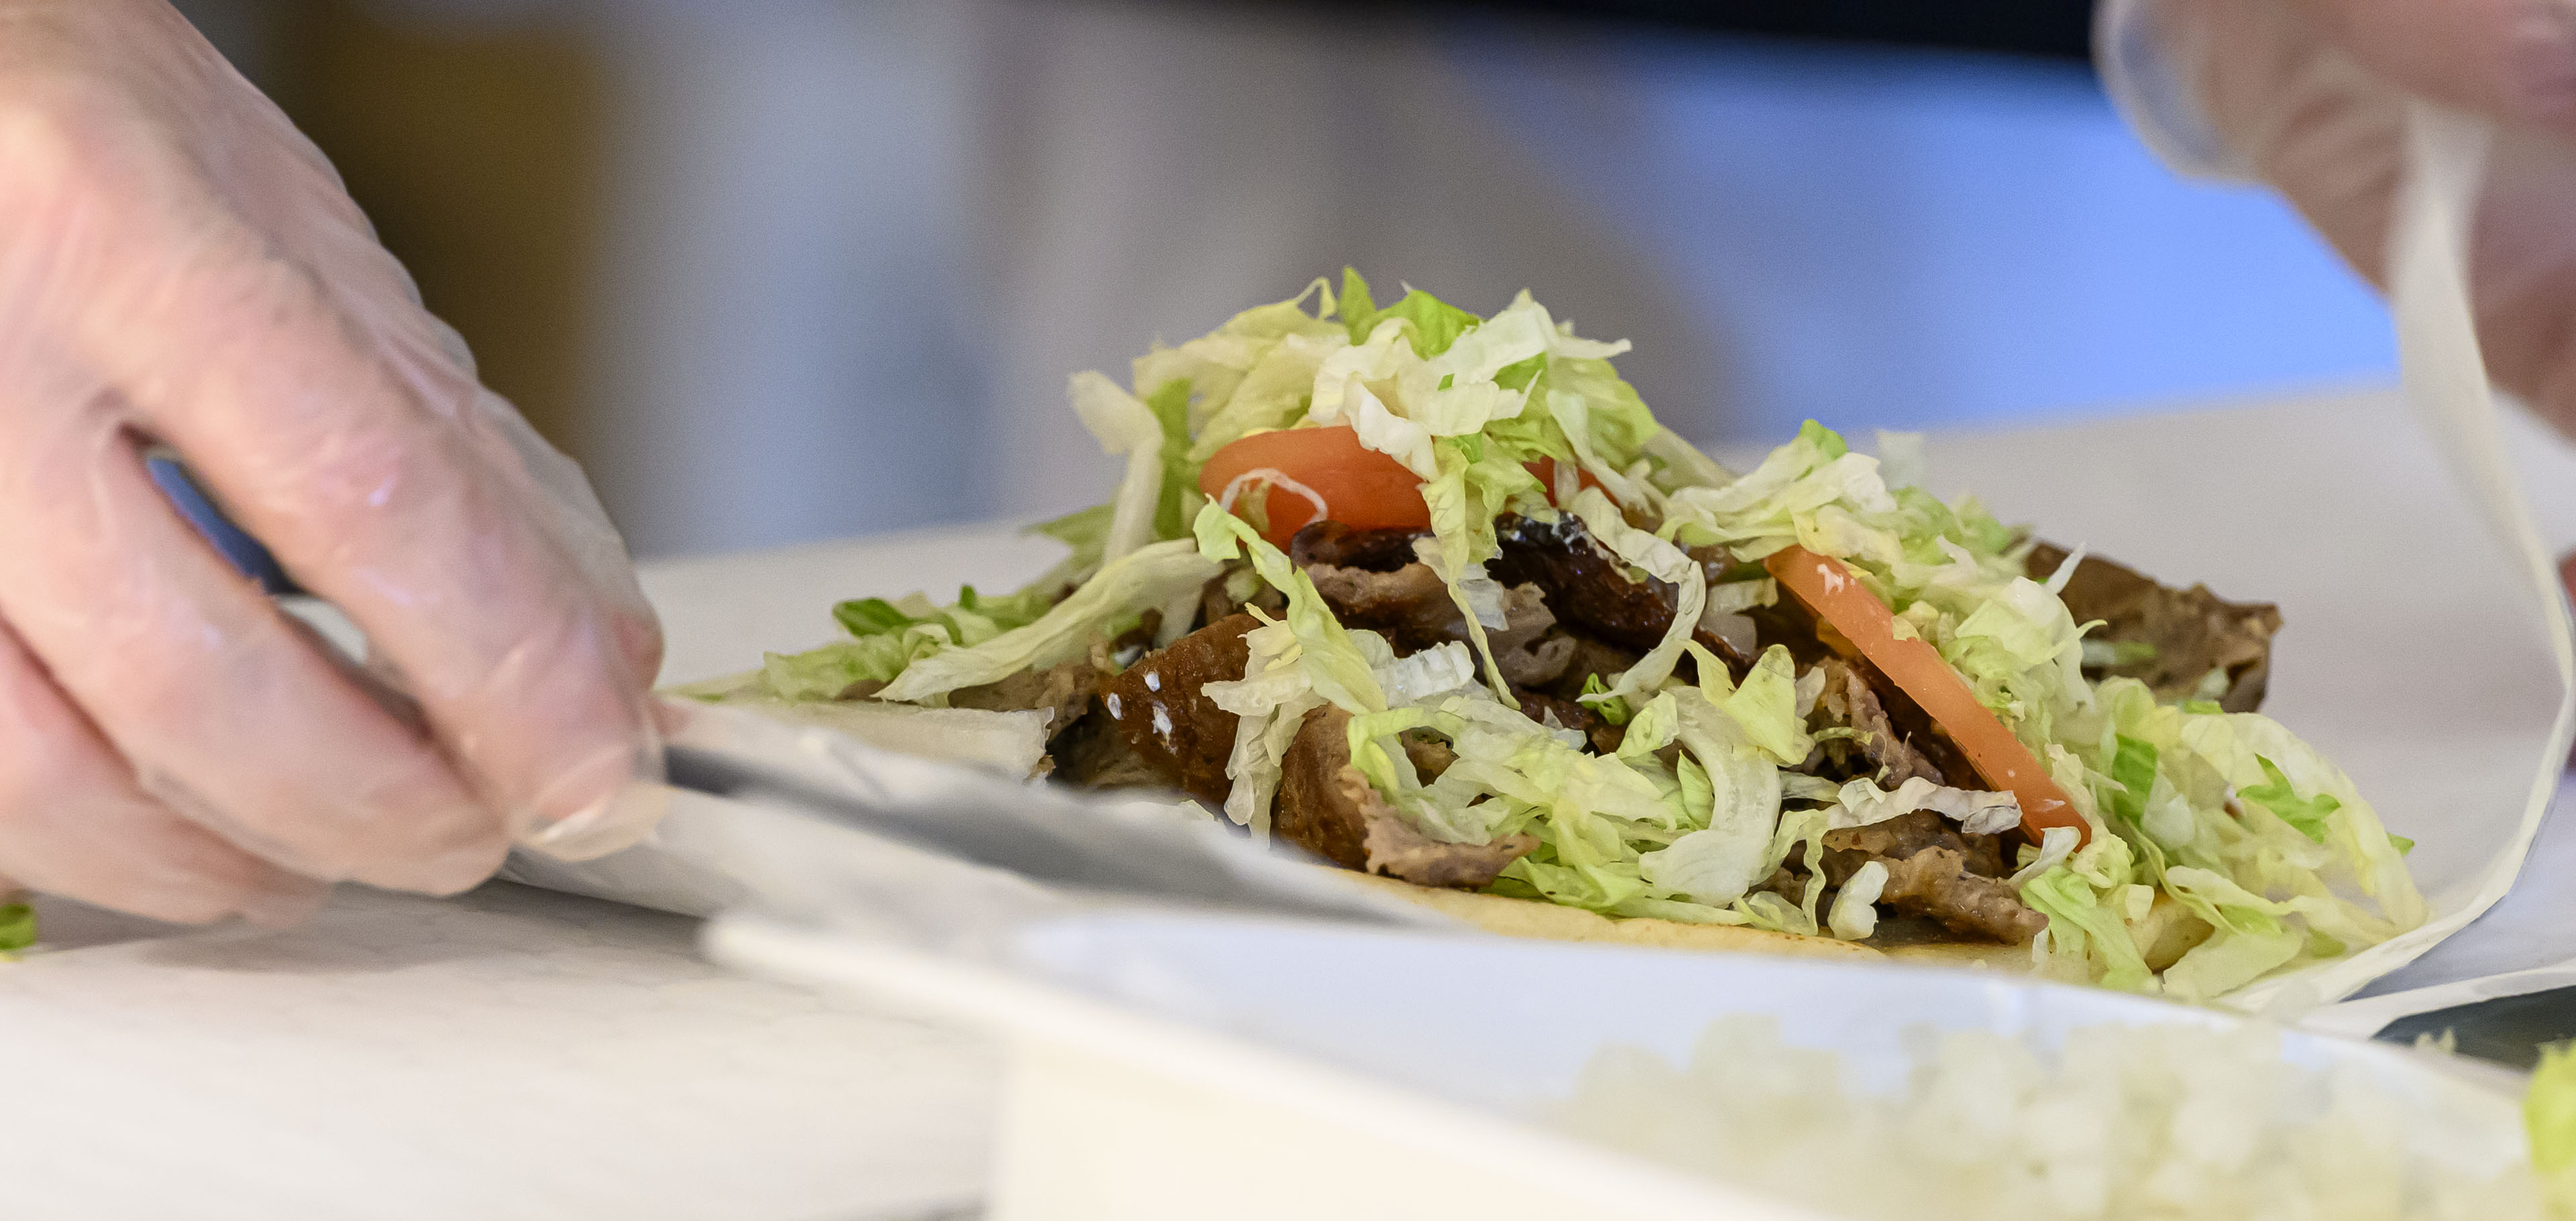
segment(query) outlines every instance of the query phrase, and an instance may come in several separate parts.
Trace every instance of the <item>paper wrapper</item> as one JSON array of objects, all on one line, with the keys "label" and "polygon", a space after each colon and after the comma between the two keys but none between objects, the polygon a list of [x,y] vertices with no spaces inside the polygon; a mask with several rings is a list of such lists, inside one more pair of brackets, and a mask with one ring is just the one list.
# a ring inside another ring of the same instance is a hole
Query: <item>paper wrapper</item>
[{"label": "paper wrapper", "polygon": [[[2396,313],[2405,365],[2404,394],[2365,393],[2229,411],[2093,422],[1985,435],[1935,435],[1927,449],[1933,485],[1947,497],[1975,491],[1998,515],[2178,584],[2204,582],[2226,599],[2279,602],[2285,615],[2266,709],[2351,772],[2391,829],[2418,842],[2409,861],[2434,912],[2426,925],[2383,945],[2242,989],[2230,1003],[2281,1018],[2338,1000],[2411,960],[2488,909],[2511,885],[2547,806],[2569,744],[2576,660],[2556,571],[2524,508],[2470,325],[2462,263],[2463,229],[2486,138],[2476,125],[2428,110],[2417,118],[2420,166],[2396,232]],[[739,623],[826,623],[832,598],[979,582],[1005,585],[1048,559],[999,529],[693,564],[675,574],[646,573],[674,628],[674,654],[708,659],[684,681],[756,663],[754,650],[808,647],[815,633],[783,625],[773,639],[745,640]],[[682,802],[654,843],[587,865],[517,859],[509,875],[530,882],[703,915],[737,900],[742,884],[706,863],[729,815],[723,802]],[[911,885],[904,870],[870,870],[886,880],[870,903],[927,927],[970,923],[956,881]],[[693,634],[727,633],[720,657]],[[810,619],[778,619],[780,605],[810,607]]]}]

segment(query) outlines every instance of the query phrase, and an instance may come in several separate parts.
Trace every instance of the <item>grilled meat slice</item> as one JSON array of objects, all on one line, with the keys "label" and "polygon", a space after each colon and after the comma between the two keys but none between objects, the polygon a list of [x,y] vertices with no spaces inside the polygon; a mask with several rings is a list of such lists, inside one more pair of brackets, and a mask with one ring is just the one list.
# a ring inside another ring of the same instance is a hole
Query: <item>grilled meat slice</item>
[{"label": "grilled meat slice", "polygon": [[1068,661],[1046,669],[1022,671],[990,684],[967,688],[951,693],[951,706],[999,711],[1046,710],[1052,714],[1048,726],[1050,734],[1064,732],[1087,710],[1107,675],[1091,658]]},{"label": "grilled meat slice", "polygon": [[[2130,677],[2145,682],[2162,702],[2212,697],[2231,713],[2257,710],[2266,690],[2272,639],[2283,624],[2277,605],[2225,602],[2201,585],[2177,591],[2113,561],[2086,555],[2060,595],[2077,622],[2105,621],[2088,639],[2141,647],[2139,656],[2105,665],[2085,665],[2087,678]],[[2045,543],[2034,545],[2024,564],[2032,579],[2047,580],[2067,558],[2068,551]]]},{"label": "grilled meat slice", "polygon": [[1222,804],[1232,785],[1225,772],[1240,719],[1208,699],[1201,689],[1207,682],[1240,680],[1248,663],[1249,649],[1243,636],[1260,625],[1252,616],[1237,613],[1179,639],[1166,648],[1145,656],[1101,686],[1100,707],[1136,755],[1166,784],[1210,804]]},{"label": "grilled meat slice", "polygon": [[1917,776],[1945,784],[1950,783],[1939,766],[1895,727],[1879,696],[1859,670],[1837,659],[1828,659],[1819,663],[1824,668],[1825,682],[1818,703],[1828,724],[1849,727],[1862,733],[1857,745],[1883,787],[1892,789]]},{"label": "grilled meat slice", "polygon": [[1594,752],[1605,755],[1615,753],[1624,739],[1625,727],[1612,725],[1591,708],[1572,698],[1562,698],[1546,692],[1514,687],[1513,693],[1523,713],[1533,720],[1552,728],[1574,729],[1582,732]]},{"label": "grilled meat slice", "polygon": [[1618,675],[1637,663],[1640,653],[1603,642],[1584,634],[1569,631],[1564,634],[1573,644],[1567,664],[1556,681],[1541,688],[1545,693],[1567,700],[1577,699],[1583,691],[1587,677],[1599,677],[1606,687]]},{"label": "grilled meat slice", "polygon": [[[1488,574],[1506,585],[1535,584],[1558,622],[1574,634],[1640,653],[1652,650],[1671,627],[1679,596],[1674,586],[1655,578],[1632,579],[1621,561],[1598,544],[1580,519],[1566,514],[1551,522],[1508,514],[1495,522],[1500,554],[1486,565]],[[1693,638],[1727,663],[1735,677],[1742,677],[1754,660],[1714,633],[1694,628]],[[1731,563],[1721,549],[1703,549],[1692,553],[1709,577],[1724,573]]]},{"label": "grilled meat slice", "polygon": [[1428,838],[1391,808],[1350,762],[1347,711],[1328,706],[1308,713],[1283,761],[1282,782],[1275,801],[1272,829],[1275,836],[1345,868],[1388,875],[1423,885],[1472,888],[1487,885],[1511,862],[1537,848],[1536,838],[1517,834],[1483,845],[1448,844]]},{"label": "grilled meat slice", "polygon": [[1955,852],[1967,866],[1990,877],[2002,874],[2003,854],[1999,835],[1969,835],[1935,811],[1918,810],[1866,826],[1829,831],[1825,834],[1826,864],[1829,879],[1838,884],[1867,859],[1901,859],[1935,847]]},{"label": "grilled meat slice", "polygon": [[1321,521],[1301,529],[1292,539],[1289,550],[1291,561],[1301,568],[1317,564],[1387,573],[1415,562],[1414,540],[1431,536],[1428,530],[1357,530],[1338,522]]},{"label": "grilled meat slice", "polygon": [[1930,778],[1954,787],[1973,789],[1990,787],[1946,733],[1917,703],[1880,670],[1863,658],[1850,658],[1839,661],[1859,676],[1877,701],[1896,740],[1917,756],[1914,761],[1931,766]]},{"label": "grilled meat slice", "polygon": [[[1469,639],[1466,618],[1430,566],[1414,561],[1395,566],[1336,565],[1316,558],[1304,570],[1344,626],[1381,632],[1400,655]],[[1538,587],[1524,584],[1504,590],[1505,628],[1487,630],[1488,643],[1506,682],[1537,686],[1556,681],[1577,652],[1574,642],[1553,630],[1557,623]],[[1357,547],[1339,548],[1323,545],[1347,538],[1375,540],[1391,536],[1423,537],[1412,532],[1378,531],[1325,537],[1310,552],[1319,555],[1329,552],[1378,564],[1382,558],[1359,553]],[[1333,523],[1322,523],[1299,534],[1302,540]]]},{"label": "grilled meat slice", "polygon": [[1642,582],[1629,578],[1621,561],[1598,545],[1580,519],[1564,514],[1551,523],[1509,514],[1495,522],[1501,553],[1487,564],[1487,573],[1506,585],[1535,584],[1545,595],[1548,607],[1562,624],[1605,641],[1643,652],[1659,643],[1674,618],[1675,593],[1670,585],[1650,578]]},{"label": "grilled meat slice", "polygon": [[2047,921],[2026,907],[2003,880],[2003,837],[1996,835],[1968,835],[1933,811],[1916,811],[1875,824],[1826,832],[1824,863],[1827,879],[1838,886],[1871,860],[1884,862],[1890,874],[1878,901],[1903,915],[1931,917],[1955,934],[2018,944],[2028,941]]},{"label": "grilled meat slice", "polygon": [[1488,631],[1488,642],[1504,681],[1515,686],[1543,687],[1560,679],[1575,657],[1579,646],[1572,636],[1556,629],[1556,621],[1537,586],[1524,584],[1504,590],[1505,629]]},{"label": "grilled meat slice", "polygon": [[2047,926],[2047,918],[2023,905],[2010,886],[1999,879],[1971,872],[1959,852],[1946,848],[1933,848],[1887,862],[1888,876],[1879,900],[1900,912],[1931,916],[1953,933],[1966,937],[1980,937],[2007,944],[2025,944]]},{"label": "grilled meat slice", "polygon": [[1388,571],[1316,563],[1304,570],[1344,627],[1377,631],[1386,637],[1400,655],[1467,638],[1465,620],[1443,583],[1427,565],[1416,562]]},{"label": "grilled meat slice", "polygon": [[1171,783],[1165,773],[1138,753],[1127,734],[1112,721],[1099,695],[1093,695],[1083,713],[1048,741],[1048,755],[1053,764],[1052,779],[1078,787],[1103,790],[1168,787]]}]

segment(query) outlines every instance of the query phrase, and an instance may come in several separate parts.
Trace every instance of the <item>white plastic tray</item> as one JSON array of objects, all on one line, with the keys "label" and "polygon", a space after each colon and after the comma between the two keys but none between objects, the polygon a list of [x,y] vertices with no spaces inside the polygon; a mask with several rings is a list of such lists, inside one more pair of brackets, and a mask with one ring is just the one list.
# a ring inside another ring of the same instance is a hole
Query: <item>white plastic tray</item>
[{"label": "white plastic tray", "polygon": [[[1692,1218],[1815,1221],[1817,1214],[1550,1132],[1528,1121],[1548,1101],[1572,1096],[1579,1068],[1605,1043],[1629,1043],[1681,1059],[1711,1019],[1726,1013],[1778,1014],[1790,1042],[1840,1049],[1864,1084],[1889,1082],[1905,1069],[1908,1030],[1992,1029],[2053,1045],[2072,1029],[2109,1023],[2233,1023],[2244,1019],[2129,996],[1965,972],[1850,965],[1152,915],[1062,921],[1028,928],[991,967],[747,916],[713,925],[708,944],[720,961],[975,1025],[1006,1039],[1012,1062],[990,1206],[990,1221],[1417,1220],[1428,1217],[1592,1221]],[[2288,1033],[2283,1050],[2295,1062],[2357,1066],[2420,1116],[2474,1116],[2481,1130],[2513,1130],[2515,1079],[2506,1073],[2383,1046]]]}]

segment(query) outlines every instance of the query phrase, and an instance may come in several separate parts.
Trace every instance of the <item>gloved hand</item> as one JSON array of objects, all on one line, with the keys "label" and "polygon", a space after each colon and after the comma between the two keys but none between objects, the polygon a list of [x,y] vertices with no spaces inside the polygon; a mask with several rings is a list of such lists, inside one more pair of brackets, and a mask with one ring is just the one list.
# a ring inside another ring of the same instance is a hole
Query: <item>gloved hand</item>
[{"label": "gloved hand", "polygon": [[[662,643],[618,540],[578,472],[480,384],[462,344],[430,316],[322,156],[162,0],[0,0],[0,813],[0,880],[160,918],[293,921],[311,908],[329,880],[450,893],[489,876],[514,838],[611,846],[624,782],[659,767],[649,684]],[[387,696],[224,564],[148,481],[141,451],[165,443],[306,588],[338,605],[370,636],[370,670],[396,677],[413,700]]]},{"label": "gloved hand", "polygon": [[2404,102],[2411,95],[2486,115],[2500,130],[2471,246],[2471,282],[2479,330],[2491,375],[2563,431],[2576,435],[2576,0],[2107,0],[2100,14],[2096,46],[2108,86],[2151,146],[2184,171],[2262,181],[2277,187],[2363,274],[2384,287],[2389,219],[2405,171]]}]

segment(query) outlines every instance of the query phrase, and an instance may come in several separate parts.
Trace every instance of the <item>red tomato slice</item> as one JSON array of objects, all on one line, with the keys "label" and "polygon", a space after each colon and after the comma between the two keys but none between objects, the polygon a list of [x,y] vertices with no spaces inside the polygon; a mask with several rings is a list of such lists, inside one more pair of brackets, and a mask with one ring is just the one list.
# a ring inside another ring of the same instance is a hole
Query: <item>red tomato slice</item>
[{"label": "red tomato slice", "polygon": [[1892,612],[1839,562],[1793,545],[1765,560],[1767,569],[1802,602],[1917,703],[1948,734],[1991,788],[2016,794],[2023,813],[2022,827],[2036,844],[2048,827],[2069,826],[2079,833],[2079,845],[2089,839],[2088,825],[2034,756],[1973,693],[1964,679],[1925,640],[1896,636]]},{"label": "red tomato slice", "polygon": [[[1259,479],[1248,481],[1237,497],[1264,494],[1265,538],[1283,549],[1303,525],[1328,519],[1356,529],[1427,529],[1430,523],[1418,476],[1388,455],[1364,447],[1349,426],[1286,429],[1246,436],[1218,450],[1202,468],[1198,487],[1209,499],[1222,501],[1229,484],[1251,472],[1273,470],[1314,492],[1325,502],[1320,514],[1312,499],[1273,483],[1261,494]],[[1548,457],[1524,464],[1554,502],[1556,462]],[[1603,486],[1590,472],[1579,473],[1579,486],[1598,489]]]},{"label": "red tomato slice", "polygon": [[[1273,470],[1310,490],[1324,502],[1321,510],[1305,496],[1274,484],[1267,485],[1264,509],[1268,524],[1263,536],[1284,550],[1297,531],[1313,521],[1332,520],[1355,529],[1428,529],[1430,522],[1417,475],[1390,456],[1365,448],[1349,426],[1288,429],[1249,435],[1219,449],[1202,468],[1199,489],[1212,500],[1222,500],[1229,485],[1251,472]],[[1255,495],[1259,482],[1248,481],[1237,498]]]}]

